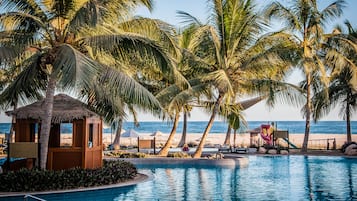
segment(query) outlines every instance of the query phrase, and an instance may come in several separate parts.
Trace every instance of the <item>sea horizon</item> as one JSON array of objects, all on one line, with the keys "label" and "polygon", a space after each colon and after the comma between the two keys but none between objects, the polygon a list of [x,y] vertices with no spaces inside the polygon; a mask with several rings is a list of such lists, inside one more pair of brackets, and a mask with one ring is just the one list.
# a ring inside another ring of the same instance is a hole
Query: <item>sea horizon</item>
[{"label": "sea horizon", "polygon": [[[248,121],[248,127],[239,129],[237,133],[246,133],[250,130],[257,128],[259,128],[261,124],[269,124],[274,123],[278,130],[288,130],[290,134],[305,134],[305,121],[288,121]],[[172,126],[172,122],[160,121],[143,121],[139,123],[139,127],[135,127],[133,122],[129,121],[123,123],[123,130],[133,129],[140,133],[153,133],[157,131],[167,134],[171,132]],[[313,134],[346,134],[346,121],[332,121],[328,120],[326,121],[320,121],[316,123],[311,122],[310,133]],[[188,121],[187,133],[195,133],[202,134],[207,125],[207,121]],[[227,122],[223,121],[215,121],[211,129],[210,133],[217,134],[226,133],[227,129]],[[0,134],[9,133],[11,123],[0,123]],[[72,128],[71,124],[61,124],[61,133],[72,133]],[[351,121],[351,126],[352,134],[357,134],[357,121]],[[109,134],[114,133],[114,129],[111,129],[110,126],[103,128],[103,134]],[[180,120],[176,133],[180,134],[182,131],[183,122]]]}]

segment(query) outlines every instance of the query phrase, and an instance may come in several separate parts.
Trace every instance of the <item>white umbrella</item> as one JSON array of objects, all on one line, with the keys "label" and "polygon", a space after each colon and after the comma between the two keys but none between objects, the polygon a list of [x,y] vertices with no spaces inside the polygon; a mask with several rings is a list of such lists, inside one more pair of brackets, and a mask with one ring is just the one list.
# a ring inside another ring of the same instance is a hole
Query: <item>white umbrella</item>
[{"label": "white umbrella", "polygon": [[121,137],[126,138],[130,138],[130,146],[132,143],[132,138],[137,138],[139,137],[139,133],[134,130],[135,129],[131,129],[129,130],[128,130],[123,133],[122,133]]},{"label": "white umbrella", "polygon": [[131,129],[126,131],[123,133],[122,133],[121,137],[134,138],[135,138],[139,137],[139,133],[134,130],[135,129]]},{"label": "white umbrella", "polygon": [[164,134],[160,131],[155,131],[155,132],[150,135],[150,136],[157,137],[162,137],[163,135]]}]

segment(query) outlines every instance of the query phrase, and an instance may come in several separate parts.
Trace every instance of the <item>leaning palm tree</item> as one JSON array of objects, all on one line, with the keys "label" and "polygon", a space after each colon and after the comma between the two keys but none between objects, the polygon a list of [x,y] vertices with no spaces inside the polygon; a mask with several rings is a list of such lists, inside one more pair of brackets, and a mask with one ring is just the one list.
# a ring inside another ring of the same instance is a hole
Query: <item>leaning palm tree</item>
[{"label": "leaning palm tree", "polygon": [[[41,73],[32,75],[36,80],[36,85],[31,86],[26,83],[21,83],[21,87],[33,87],[39,90],[46,88],[43,110],[45,115],[41,119],[41,136],[40,140],[41,148],[40,167],[46,169],[49,134],[52,116],[53,98],[56,87],[64,89],[91,89],[99,85],[107,87],[112,85],[113,96],[123,96],[135,103],[149,105],[155,108],[161,108],[155,97],[133,79],[118,71],[98,62],[99,59],[94,57],[99,51],[114,54],[119,54],[124,50],[130,49],[141,55],[151,55],[157,65],[163,69],[168,68],[171,64],[164,51],[157,45],[153,41],[139,35],[113,32],[110,28],[116,20],[123,20],[132,8],[138,5],[144,5],[150,8],[152,4],[151,0],[129,1],[95,1],[91,0],[83,1],[60,1],[56,0],[48,1],[34,1],[30,0],[18,1],[6,0],[1,3],[0,25],[1,29],[0,48],[1,61],[4,56],[10,62],[29,54],[26,60],[22,61],[25,71],[21,72],[19,76],[26,77],[26,71],[36,71]],[[87,30],[93,30],[89,36]]]},{"label": "leaning palm tree", "polygon": [[328,81],[324,64],[318,54],[323,40],[323,27],[325,23],[341,15],[344,3],[344,0],[337,0],[322,10],[318,10],[317,0],[292,0],[288,6],[285,6],[276,0],[266,8],[266,13],[268,17],[275,18],[285,22],[287,31],[295,38],[299,53],[297,56],[299,62],[297,66],[301,68],[304,73],[306,83],[304,86],[306,97],[306,102],[303,109],[306,121],[305,128],[305,134],[301,151],[306,153],[310,130],[310,122],[313,108],[311,98],[312,100],[312,85],[315,80],[311,79],[317,74],[321,74],[322,82],[326,87]]},{"label": "leaning palm tree", "polygon": [[158,154],[161,156],[167,156],[170,147],[174,138],[179,121],[180,114],[183,108],[197,101],[197,97],[202,94],[208,95],[211,92],[207,89],[207,85],[201,83],[199,79],[193,79],[188,81],[189,85],[185,88],[181,88],[180,85],[176,84],[171,85],[161,91],[156,96],[166,110],[169,117],[173,119],[173,126],[167,141]]},{"label": "leaning palm tree", "polygon": [[348,30],[348,34],[343,34],[340,28],[335,29],[333,34],[330,35],[326,44],[326,59],[327,63],[332,69],[327,97],[326,97],[324,92],[320,92],[314,95],[313,101],[315,106],[314,117],[315,121],[320,118],[331,110],[331,108],[335,108],[335,106],[340,105],[340,113],[346,121],[347,144],[352,141],[350,120],[353,113],[357,108],[357,60],[355,56],[357,53],[357,32],[347,20],[345,23]]},{"label": "leaning palm tree", "polygon": [[[211,2],[212,8],[210,23],[203,25],[196,31],[192,49],[198,60],[206,65],[209,72],[201,76],[202,83],[209,85],[215,98],[213,100],[214,104],[210,108],[211,115],[203,134],[197,149],[192,157],[196,158],[201,156],[205,140],[222,105],[228,105],[232,103],[233,98],[260,93],[267,93],[259,90],[271,83],[271,80],[279,80],[283,78],[285,70],[290,67],[281,55],[290,52],[282,50],[290,45],[289,41],[282,38],[280,33],[276,33],[267,35],[262,35],[265,25],[263,20],[254,10],[254,5],[252,0],[216,0]],[[187,14],[185,19],[189,20],[192,16]]]}]

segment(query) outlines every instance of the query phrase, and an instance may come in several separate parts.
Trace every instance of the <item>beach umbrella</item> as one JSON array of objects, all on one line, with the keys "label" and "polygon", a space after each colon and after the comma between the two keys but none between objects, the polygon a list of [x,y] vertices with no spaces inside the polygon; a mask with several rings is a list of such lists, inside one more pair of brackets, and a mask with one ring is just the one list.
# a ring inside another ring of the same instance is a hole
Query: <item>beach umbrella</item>
[{"label": "beach umbrella", "polygon": [[163,135],[164,134],[160,131],[155,131],[155,132],[150,135],[150,136],[157,137],[162,137]]},{"label": "beach umbrella", "polygon": [[124,138],[126,137],[129,138],[135,138],[139,137],[139,133],[133,129],[129,129],[131,130],[128,130],[122,133],[121,137],[125,137]]},{"label": "beach umbrella", "polygon": [[128,130],[123,133],[122,133],[121,137],[125,138],[129,138],[130,140],[130,146],[132,143],[132,138],[137,138],[139,137],[139,133],[133,129],[129,129],[131,130]]}]

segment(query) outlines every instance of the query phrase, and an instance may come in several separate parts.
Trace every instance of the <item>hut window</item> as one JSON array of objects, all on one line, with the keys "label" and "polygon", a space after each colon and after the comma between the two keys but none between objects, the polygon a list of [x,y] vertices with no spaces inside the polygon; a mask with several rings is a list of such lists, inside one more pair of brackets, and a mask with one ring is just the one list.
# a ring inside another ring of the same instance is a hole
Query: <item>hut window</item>
[{"label": "hut window", "polygon": [[60,144],[61,146],[70,147],[73,145],[73,127],[72,123],[61,123],[60,126]]},{"label": "hut window", "polygon": [[38,123],[30,123],[30,137],[29,141],[32,142],[38,142]]},{"label": "hut window", "polygon": [[88,142],[88,146],[89,148],[93,147],[93,134],[94,130],[92,129],[94,129],[94,125],[93,124],[89,124],[89,131]]}]

